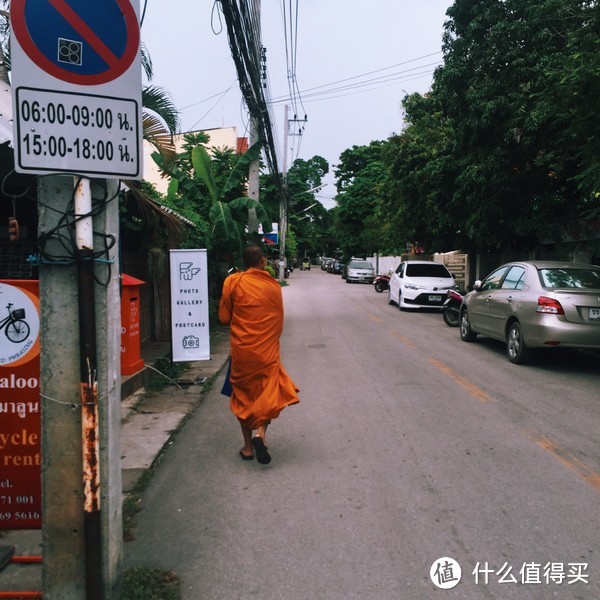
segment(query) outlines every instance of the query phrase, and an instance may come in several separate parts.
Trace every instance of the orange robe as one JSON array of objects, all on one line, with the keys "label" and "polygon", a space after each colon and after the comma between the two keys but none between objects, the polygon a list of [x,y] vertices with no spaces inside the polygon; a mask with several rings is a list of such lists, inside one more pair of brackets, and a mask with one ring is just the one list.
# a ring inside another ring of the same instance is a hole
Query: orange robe
[{"label": "orange robe", "polygon": [[231,373],[230,378],[233,390],[230,402],[231,409],[244,427],[255,429],[277,417],[285,407],[299,402],[296,386],[284,369],[280,360],[280,338],[283,328],[283,302],[280,284],[266,271],[252,268],[244,272],[231,275],[225,279],[219,310],[219,321],[231,325]]}]

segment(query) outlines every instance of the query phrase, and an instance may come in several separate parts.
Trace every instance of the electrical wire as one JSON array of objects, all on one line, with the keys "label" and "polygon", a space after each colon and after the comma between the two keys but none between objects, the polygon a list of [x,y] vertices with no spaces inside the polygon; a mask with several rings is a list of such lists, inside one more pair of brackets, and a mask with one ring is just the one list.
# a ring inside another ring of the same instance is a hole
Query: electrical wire
[{"label": "electrical wire", "polygon": [[142,12],[140,20],[140,29],[142,26],[144,21],[147,8],[148,0],[144,0],[144,3]]},{"label": "electrical wire", "polygon": [[259,21],[255,3],[250,0],[221,0],[220,4],[226,25],[228,36],[228,40],[235,65],[241,90],[252,118],[256,121],[260,136],[264,141],[264,149],[266,160],[270,170],[276,178],[280,179],[271,123],[271,118],[265,97],[262,84],[260,59],[261,51],[258,34]]},{"label": "electrical wire", "polygon": [[238,82],[234,81],[219,97],[216,102],[212,105],[210,109],[201,116],[189,129],[192,130],[207,116],[214,110],[226,95],[234,86]]},{"label": "electrical wire", "polygon": [[[60,214],[57,224],[48,231],[40,234],[37,241],[36,253],[28,259],[31,263],[60,266],[66,266],[83,262],[77,251],[77,246],[75,238],[75,227],[77,222],[83,219],[98,217],[105,209],[107,204],[116,199],[119,195],[120,185],[117,186],[117,192],[109,198],[105,180],[96,180],[97,187],[104,191],[100,198],[92,196],[92,210],[87,214],[75,214],[74,200],[76,185],[65,212],[51,208]],[[99,285],[107,286],[111,279],[111,266],[113,261],[110,257],[110,251],[115,247],[117,240],[114,235],[93,230],[94,238],[100,240],[100,248],[84,258],[83,263],[89,268],[92,276]],[[105,281],[100,279],[93,268],[94,262],[108,264],[108,270]]]},{"label": "electrical wire", "polygon": [[[293,117],[286,125],[289,129],[289,135],[296,142],[290,147],[292,162],[298,158],[307,117],[297,79],[299,2],[295,0],[295,9],[293,9],[292,0],[282,0],[281,9],[285,49],[288,89],[290,94],[286,98],[286,103],[290,104]],[[300,117],[304,113],[304,120]]]},{"label": "electrical wire", "polygon": [[[381,85],[361,90],[350,91],[346,93],[338,93],[330,95],[320,96],[313,99],[307,99],[306,102],[308,104],[316,102],[325,101],[363,94],[370,93],[379,90],[404,85],[406,82],[420,79],[421,77],[414,77],[412,78],[408,78],[401,81],[389,83],[385,85]],[[422,74],[422,76],[426,75],[431,76],[434,71],[430,71]]]},{"label": "electrical wire", "polygon": [[204,99],[198,101],[183,107],[179,110],[184,110],[188,109],[218,97],[223,97],[227,92],[231,90],[233,86],[238,82],[235,79],[230,86],[226,90],[217,93]]},{"label": "electrical wire", "polygon": [[[379,89],[382,83],[388,83],[398,81],[404,81],[431,74],[435,70],[429,67],[436,67],[442,64],[438,61],[424,64],[407,69],[403,69],[396,72],[365,79],[365,77],[424,59],[439,53],[434,53],[393,65],[344,79],[306,89],[303,92],[304,99],[315,98],[319,96],[327,96],[327,99],[338,96],[328,96],[331,94],[336,94],[350,90],[354,90],[371,86],[375,89]],[[275,104],[285,103],[289,101],[289,96],[280,96],[271,100]],[[332,87],[337,84],[344,84],[337,87]],[[429,69],[425,71],[420,71],[423,69]]]}]

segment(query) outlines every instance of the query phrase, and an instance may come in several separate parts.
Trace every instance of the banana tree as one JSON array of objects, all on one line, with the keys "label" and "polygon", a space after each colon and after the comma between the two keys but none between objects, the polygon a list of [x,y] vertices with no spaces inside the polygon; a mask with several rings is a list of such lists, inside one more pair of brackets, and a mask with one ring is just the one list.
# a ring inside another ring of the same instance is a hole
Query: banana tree
[{"label": "banana tree", "polygon": [[216,240],[227,243],[236,243],[239,248],[244,238],[247,227],[247,218],[236,217],[236,212],[238,216],[242,208],[247,216],[247,210],[254,209],[265,233],[270,232],[272,227],[270,219],[261,203],[251,198],[244,196],[227,201],[228,194],[242,183],[247,176],[250,163],[258,159],[261,149],[261,144],[259,142],[254,144],[242,155],[233,168],[221,190],[217,186],[213,170],[213,160],[204,146],[197,146],[192,151],[192,162],[195,173],[206,185],[212,201],[210,212],[210,218],[213,236]]}]

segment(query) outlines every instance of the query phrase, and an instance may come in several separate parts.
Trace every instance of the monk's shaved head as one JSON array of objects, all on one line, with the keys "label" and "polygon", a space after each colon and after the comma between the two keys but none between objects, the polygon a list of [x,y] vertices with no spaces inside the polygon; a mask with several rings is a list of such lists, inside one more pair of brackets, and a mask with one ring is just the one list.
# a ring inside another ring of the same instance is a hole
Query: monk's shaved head
[{"label": "monk's shaved head", "polygon": [[249,245],[244,248],[242,258],[243,258],[243,262],[246,268],[257,268],[260,264],[262,258],[264,254],[260,246],[253,244],[254,245]]}]

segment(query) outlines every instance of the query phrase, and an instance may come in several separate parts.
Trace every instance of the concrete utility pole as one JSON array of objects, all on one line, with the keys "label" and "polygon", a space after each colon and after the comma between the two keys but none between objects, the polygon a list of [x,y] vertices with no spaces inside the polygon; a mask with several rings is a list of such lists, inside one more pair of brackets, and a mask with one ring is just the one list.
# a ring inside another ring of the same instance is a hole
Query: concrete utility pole
[{"label": "concrete utility pole", "polygon": [[[98,495],[99,540],[86,540],[83,463],[80,330],[78,324],[78,278],[76,264],[47,263],[40,265],[41,342],[42,442],[42,485],[43,597],[76,600],[84,598],[118,598],[122,563],[122,519],[120,434],[120,302],[118,248],[116,243],[106,258],[111,262],[89,262],[96,277],[106,285],[93,284],[96,328],[104,333],[96,338],[96,364],[99,460],[101,468]],[[39,237],[42,238],[56,227],[74,198],[73,177],[54,176],[39,179]],[[94,198],[113,198],[93,220],[93,229],[118,238],[118,181],[106,180],[106,190],[93,183],[90,189]],[[99,588],[98,593],[91,590],[85,561],[89,543],[97,543],[99,555],[93,559],[99,568],[93,584]],[[50,239],[44,249],[56,258],[72,259],[60,242]]]},{"label": "concrete utility pole", "polygon": [[[259,191],[260,159],[258,158],[250,164],[249,169],[248,194],[249,198],[259,201]],[[258,38],[256,44],[258,54],[255,58],[257,62],[256,64],[260,64],[262,57],[261,50],[262,46],[261,39],[261,0],[254,0],[255,8],[255,13],[257,16],[256,30]],[[259,225],[256,209],[252,208],[248,210],[248,230],[250,234],[254,233],[258,233]],[[260,137],[257,116],[251,116],[250,125],[250,146],[259,141]]]},{"label": "concrete utility pole", "polygon": [[[256,160],[252,161],[249,167],[248,193],[248,197],[257,201],[259,201],[259,169],[260,161],[258,157]],[[259,224],[257,216],[257,212],[255,208],[250,208],[248,211],[248,229],[249,233],[258,233],[259,228]],[[252,118],[250,122],[250,146],[259,141],[258,127],[256,119]]]},{"label": "concrete utility pole", "polygon": [[279,265],[279,281],[283,282],[285,278],[285,246],[287,226],[287,212],[288,196],[287,173],[288,134],[288,126],[289,128],[288,118],[289,108],[287,103],[284,108],[284,137],[283,158],[282,171],[283,183],[282,196],[280,204],[279,246],[280,250]]}]

